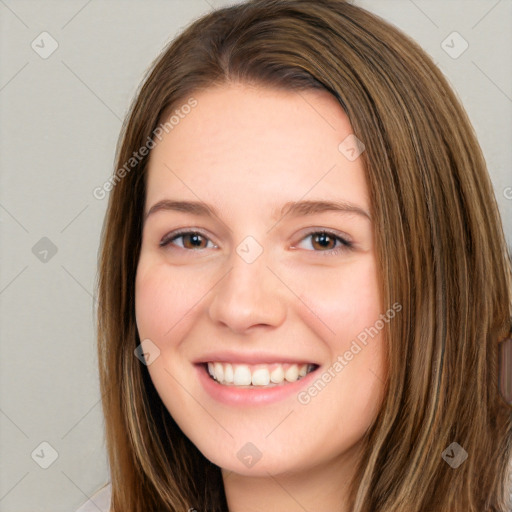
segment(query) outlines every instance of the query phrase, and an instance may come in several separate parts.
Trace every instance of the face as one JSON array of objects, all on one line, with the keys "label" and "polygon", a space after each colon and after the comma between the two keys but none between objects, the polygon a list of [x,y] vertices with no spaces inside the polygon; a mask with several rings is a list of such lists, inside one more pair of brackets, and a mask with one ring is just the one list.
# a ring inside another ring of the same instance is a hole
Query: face
[{"label": "face", "polygon": [[[140,338],[154,360],[146,366],[159,396],[184,433],[210,461],[227,470],[252,476],[307,470],[340,460],[356,448],[379,411],[386,371],[382,330],[385,313],[380,306],[368,188],[349,120],[333,96],[323,91],[280,91],[238,84],[213,88],[194,95],[198,104],[158,141],[150,155],[141,252],[136,277],[136,321]],[[326,208],[325,202],[336,203],[339,209]]]}]

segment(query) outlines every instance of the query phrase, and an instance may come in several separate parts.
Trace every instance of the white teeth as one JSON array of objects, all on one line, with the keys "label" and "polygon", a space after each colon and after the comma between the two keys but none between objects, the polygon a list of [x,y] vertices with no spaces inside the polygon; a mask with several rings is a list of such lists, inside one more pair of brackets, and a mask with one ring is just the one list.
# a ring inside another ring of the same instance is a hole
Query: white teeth
[{"label": "white teeth", "polygon": [[286,370],[285,375],[285,379],[289,382],[294,382],[297,380],[298,376],[298,367],[295,363]]},{"label": "white teeth", "polygon": [[315,366],[306,364],[299,365],[295,364],[286,364],[256,365],[252,366],[244,364],[236,364],[216,362],[210,362],[207,364],[209,375],[221,384],[230,384],[236,386],[271,386],[288,382],[295,382],[306,375],[315,368]]},{"label": "white teeth", "polygon": [[270,381],[270,377],[268,369],[264,368],[259,369],[255,370],[252,373],[252,384],[256,386],[264,386],[268,385]]},{"label": "white teeth", "polygon": [[221,381],[225,380],[224,379],[224,369],[222,364],[218,362],[214,363],[214,373],[216,380]]},{"label": "white teeth", "polygon": [[224,382],[229,383],[233,383],[234,379],[233,369],[232,365],[228,363],[224,367]]},{"label": "white teeth", "polygon": [[279,383],[283,382],[284,378],[284,371],[282,366],[279,366],[274,369],[270,375],[270,380],[274,383]]},{"label": "white teeth", "polygon": [[234,371],[234,376],[233,383],[236,385],[250,385],[252,381],[251,371],[247,365],[236,365]]}]

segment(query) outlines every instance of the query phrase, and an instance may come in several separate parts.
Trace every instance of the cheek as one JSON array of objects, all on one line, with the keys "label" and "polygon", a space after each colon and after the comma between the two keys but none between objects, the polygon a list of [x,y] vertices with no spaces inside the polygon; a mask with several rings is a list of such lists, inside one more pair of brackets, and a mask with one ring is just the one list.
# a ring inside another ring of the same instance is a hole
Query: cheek
[{"label": "cheek", "polygon": [[302,290],[301,297],[316,318],[315,322],[322,324],[321,330],[325,333],[326,339],[332,339],[342,343],[354,337],[367,327],[372,326],[381,314],[380,295],[376,267],[373,256],[369,255],[365,257],[359,257],[350,264],[334,269],[330,273],[321,268],[317,274],[311,274],[308,280],[301,285]]},{"label": "cheek", "polygon": [[169,271],[169,268],[157,262],[151,262],[141,258],[137,270],[135,290],[135,304],[137,328],[141,339],[149,338],[158,343],[165,338],[169,331],[180,319],[184,317],[191,306],[187,303],[186,283],[175,279]]},{"label": "cheek", "polygon": [[350,326],[350,335],[354,336],[366,328],[374,324],[381,312],[380,295],[377,273],[372,257],[365,265],[361,265],[360,270],[346,277],[339,285],[342,290],[340,301],[342,305],[341,311],[342,315],[344,328]]}]

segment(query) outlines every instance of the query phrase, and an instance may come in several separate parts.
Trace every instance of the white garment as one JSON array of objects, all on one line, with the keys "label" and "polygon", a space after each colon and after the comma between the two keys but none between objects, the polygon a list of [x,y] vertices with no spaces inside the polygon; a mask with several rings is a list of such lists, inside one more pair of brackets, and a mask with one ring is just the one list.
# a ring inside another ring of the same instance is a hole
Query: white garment
[{"label": "white garment", "polygon": [[78,509],[77,508],[76,512],[109,512],[110,507],[111,489],[111,485],[112,484],[108,483],[97,492],[85,503]]}]

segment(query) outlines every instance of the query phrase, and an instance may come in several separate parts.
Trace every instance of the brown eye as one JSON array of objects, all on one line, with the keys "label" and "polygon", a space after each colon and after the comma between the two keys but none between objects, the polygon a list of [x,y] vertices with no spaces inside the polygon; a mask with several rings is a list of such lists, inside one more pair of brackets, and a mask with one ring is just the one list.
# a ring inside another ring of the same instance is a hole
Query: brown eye
[{"label": "brown eye", "polygon": [[336,245],[336,239],[327,233],[321,232],[323,233],[316,233],[312,235],[313,247],[315,243],[319,244],[320,249],[333,249]]},{"label": "brown eye", "polygon": [[[176,245],[180,248],[191,250],[196,249],[205,249],[207,244],[210,240],[206,236],[199,232],[195,231],[185,231],[177,233],[175,232],[169,234],[164,237],[160,243],[160,247],[164,247],[170,244]],[[181,239],[182,239],[182,245],[178,244],[175,244],[175,241]]]},{"label": "brown eye", "polygon": [[301,240],[311,239],[311,245],[315,251],[312,252],[318,252],[325,253],[322,255],[337,255],[345,251],[353,249],[353,243],[335,233],[322,230],[320,231],[312,231]]},{"label": "brown eye", "polygon": [[[185,248],[204,248],[203,245],[204,238],[200,234],[196,233],[192,233],[194,234],[186,234],[181,236],[181,238],[183,238]],[[187,247],[187,245],[186,241],[189,241],[191,245]]]}]

